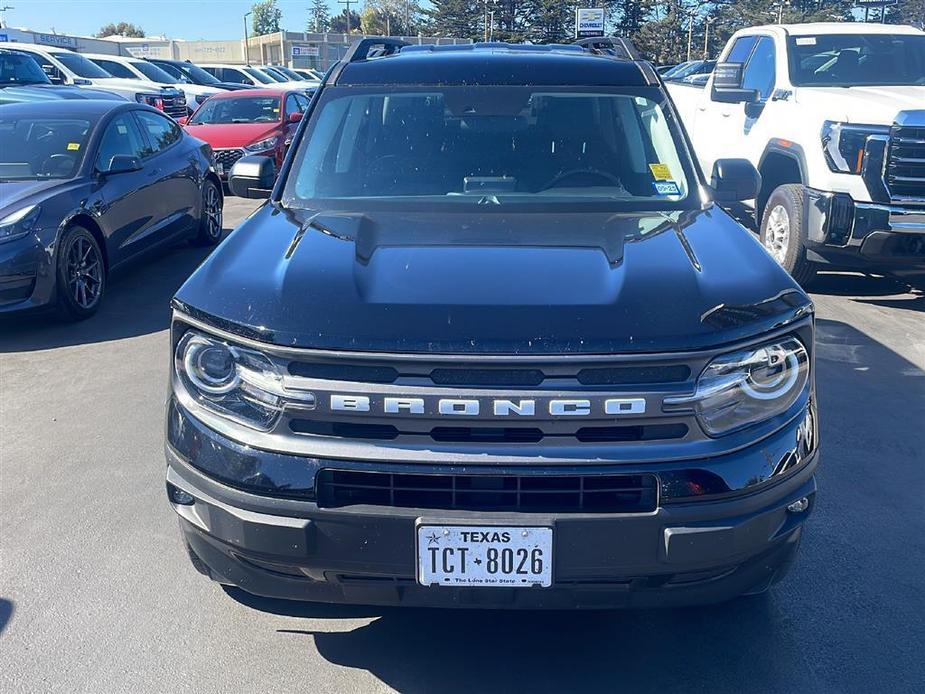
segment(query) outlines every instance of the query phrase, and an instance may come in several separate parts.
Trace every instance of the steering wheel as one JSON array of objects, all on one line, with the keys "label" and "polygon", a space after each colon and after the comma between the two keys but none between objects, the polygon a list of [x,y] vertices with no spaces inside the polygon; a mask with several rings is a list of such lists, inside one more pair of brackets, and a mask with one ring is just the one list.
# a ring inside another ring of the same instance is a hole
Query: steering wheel
[{"label": "steering wheel", "polygon": [[57,173],[66,174],[72,170],[74,162],[74,156],[62,153],[57,153],[46,158],[42,164],[41,169],[41,174],[46,175],[52,175]]},{"label": "steering wheel", "polygon": [[545,185],[540,188],[540,190],[550,189],[558,186],[564,181],[570,178],[581,175],[587,175],[594,176],[616,186],[622,186],[621,181],[614,175],[600,169],[588,168],[586,169],[575,169],[564,172],[557,175]]}]

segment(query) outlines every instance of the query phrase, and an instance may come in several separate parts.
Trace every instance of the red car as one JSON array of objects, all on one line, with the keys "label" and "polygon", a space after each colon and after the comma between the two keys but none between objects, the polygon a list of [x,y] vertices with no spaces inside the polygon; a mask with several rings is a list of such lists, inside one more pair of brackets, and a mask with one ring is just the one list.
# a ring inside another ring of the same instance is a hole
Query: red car
[{"label": "red car", "polygon": [[189,134],[210,144],[213,149],[219,175],[225,181],[233,164],[244,155],[262,155],[275,157],[278,168],[282,163],[284,155],[301,118],[309,103],[309,99],[302,90],[285,91],[265,89],[255,89],[221,93],[208,98],[189,118],[180,120]]}]

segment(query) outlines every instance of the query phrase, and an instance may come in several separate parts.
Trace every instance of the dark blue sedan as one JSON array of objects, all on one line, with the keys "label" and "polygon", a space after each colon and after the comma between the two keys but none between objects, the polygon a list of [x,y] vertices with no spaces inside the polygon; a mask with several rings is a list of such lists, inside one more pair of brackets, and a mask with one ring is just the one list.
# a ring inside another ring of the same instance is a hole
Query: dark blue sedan
[{"label": "dark blue sedan", "polygon": [[105,292],[110,271],[152,248],[187,238],[202,247],[217,244],[222,234],[222,186],[212,167],[212,153],[209,145],[185,133],[175,121],[149,106],[121,101],[91,100],[0,105],[0,313],[54,305],[64,317],[74,320],[90,317],[99,307]]}]

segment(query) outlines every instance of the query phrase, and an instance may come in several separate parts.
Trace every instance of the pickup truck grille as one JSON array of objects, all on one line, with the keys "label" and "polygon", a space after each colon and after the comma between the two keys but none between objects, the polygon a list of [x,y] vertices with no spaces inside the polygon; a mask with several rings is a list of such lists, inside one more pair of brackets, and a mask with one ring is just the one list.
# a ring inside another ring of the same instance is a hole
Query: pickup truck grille
[{"label": "pickup truck grille", "polygon": [[892,198],[900,200],[905,199],[925,200],[925,127],[914,127],[894,125],[891,130],[891,139],[886,172],[886,180]]},{"label": "pickup truck grille", "polygon": [[538,513],[646,513],[655,511],[658,503],[658,478],[652,474],[623,475],[615,474],[553,475],[423,474],[389,473],[324,469],[316,476],[316,497],[321,508],[340,508],[353,505],[366,505],[444,510],[521,512]]},{"label": "pickup truck grille", "polygon": [[163,97],[163,109],[166,114],[175,119],[186,116],[188,112],[186,102],[184,96],[178,96],[174,97]]}]

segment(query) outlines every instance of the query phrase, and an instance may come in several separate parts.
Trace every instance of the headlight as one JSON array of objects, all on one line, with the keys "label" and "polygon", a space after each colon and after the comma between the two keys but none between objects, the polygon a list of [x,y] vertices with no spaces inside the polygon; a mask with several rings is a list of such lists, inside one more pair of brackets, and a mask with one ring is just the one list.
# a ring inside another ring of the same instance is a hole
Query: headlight
[{"label": "headlight", "polygon": [[20,209],[8,215],[0,220],[0,243],[11,241],[21,238],[31,232],[35,226],[40,213],[40,207],[37,205],[31,205]]},{"label": "headlight", "polygon": [[793,336],[779,341],[721,356],[711,361],[698,378],[694,395],[666,398],[664,402],[666,411],[693,408],[700,423],[710,436],[719,436],[768,419],[784,412],[795,402],[806,387],[809,377],[809,356],[803,344]]},{"label": "headlight", "polygon": [[[178,344],[175,355],[175,370],[184,392],[193,401],[186,403],[250,427],[266,431],[272,428],[282,410],[285,396],[282,374],[274,362],[259,351],[234,345],[192,330],[183,335]],[[314,407],[314,395],[304,392],[285,399],[298,399],[301,407]]]},{"label": "headlight", "polygon": [[136,93],[135,97],[137,102],[151,106],[159,110],[163,110],[164,108],[163,98],[159,95],[154,94]]},{"label": "headlight", "polygon": [[862,169],[863,159],[867,138],[872,135],[889,133],[889,126],[849,124],[825,120],[821,134],[821,138],[826,160],[829,167],[833,172],[860,174]]},{"label": "headlight", "polygon": [[272,137],[244,146],[244,150],[248,152],[260,152],[270,150],[276,147],[278,140],[278,136],[272,136]]}]

